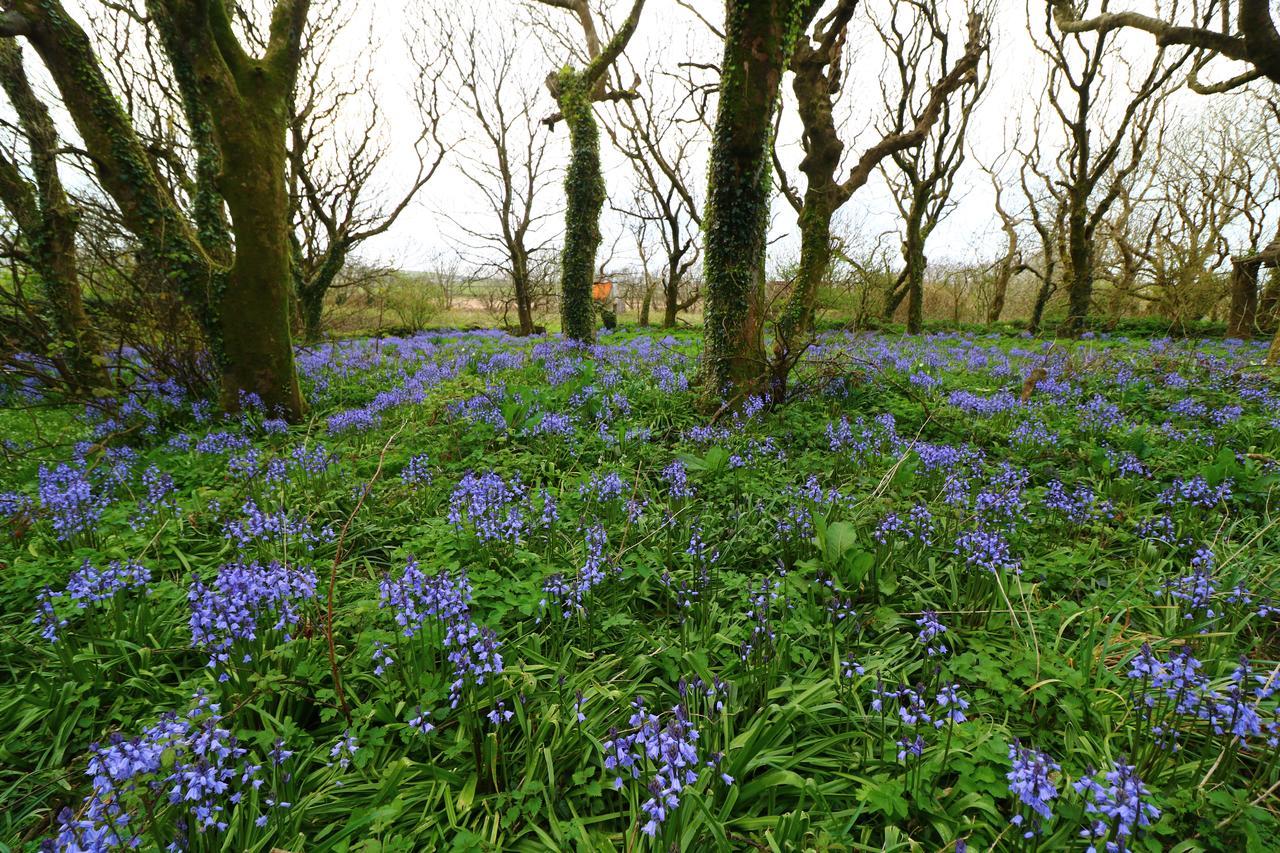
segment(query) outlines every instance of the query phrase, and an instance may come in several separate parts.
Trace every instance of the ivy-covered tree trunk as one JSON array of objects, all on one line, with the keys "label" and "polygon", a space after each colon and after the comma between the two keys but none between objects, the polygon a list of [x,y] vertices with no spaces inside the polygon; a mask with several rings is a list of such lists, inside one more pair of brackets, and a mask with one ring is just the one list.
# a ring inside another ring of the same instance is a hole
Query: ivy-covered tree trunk
[{"label": "ivy-covered tree trunk", "polygon": [[[274,0],[268,42],[263,56],[252,56],[240,45],[226,0],[146,0],[146,7],[174,70],[197,151],[197,194],[191,219],[184,214],[158,178],[144,146],[102,72],[88,36],[57,0],[14,0],[4,22],[4,34],[24,35],[42,57],[88,150],[99,178],[150,262],[156,264],[196,312],[221,370],[221,399],[227,410],[237,411],[244,393],[251,393],[292,420],[301,419],[305,410],[294,368],[288,311],[292,285],[290,231],[284,166],[288,99],[296,78],[309,0]],[[235,257],[227,267],[229,247],[223,203],[230,215]]]},{"label": "ivy-covered tree trunk", "polygon": [[764,351],[766,238],[772,182],[770,161],[773,119],[782,75],[811,4],[802,0],[727,0],[725,33],[718,107],[713,131],[704,229],[705,233],[704,272],[706,291],[704,365],[710,393],[745,393],[759,386],[767,365]]},{"label": "ivy-covered tree trunk", "polygon": [[[97,177],[119,209],[124,223],[139,241],[142,253],[163,272],[174,288],[189,302],[206,333],[217,327],[212,305],[224,277],[202,248],[188,222],[154,172],[149,156],[102,72],[87,34],[57,0],[14,0],[6,34],[23,35],[43,61],[91,157]],[[211,347],[217,348],[217,337],[211,334]]]},{"label": "ivy-covered tree trunk", "polygon": [[[290,322],[294,251],[286,176],[286,134],[291,113],[289,107],[301,55],[300,42],[310,0],[275,0],[268,43],[262,57],[250,56],[237,41],[230,11],[221,0],[146,0],[160,27],[173,66],[190,72],[178,78],[187,99],[197,101],[210,124],[222,167],[215,184],[228,210],[235,254],[214,306],[220,339],[221,401],[225,410],[237,411],[247,396],[297,422],[306,411],[295,370]],[[187,77],[196,88],[188,92]]]},{"label": "ivy-covered tree trunk", "polygon": [[57,167],[58,137],[50,113],[31,86],[25,70],[21,48],[13,38],[0,38],[0,82],[18,119],[30,152],[30,182],[16,164],[0,154],[0,199],[15,222],[28,249],[32,268],[40,279],[61,351],[49,354],[70,386],[84,392],[112,387],[101,344],[84,308],[80,286],[76,240],[78,213],[63,189]]},{"label": "ivy-covered tree trunk", "polygon": [[600,218],[605,198],[604,182],[600,164],[599,131],[591,105],[590,83],[584,79],[582,74],[566,67],[558,76],[558,103],[570,134],[571,155],[564,182],[566,197],[565,232],[561,260],[562,287],[561,300],[562,333],[569,339],[591,343],[595,338],[595,312],[592,298],[597,250],[601,241]]},{"label": "ivy-covered tree trunk", "polygon": [[544,4],[575,12],[582,27],[590,61],[581,71],[568,66],[548,77],[547,85],[559,108],[559,114],[547,120],[550,125],[563,118],[569,129],[571,152],[565,179],[566,204],[564,244],[561,257],[562,271],[561,317],[563,334],[570,339],[586,342],[595,340],[595,307],[592,301],[596,255],[600,241],[600,218],[605,198],[605,187],[600,165],[599,132],[592,106],[593,101],[622,99],[637,96],[631,90],[606,91],[606,72],[621,53],[636,30],[645,0],[633,0],[631,11],[612,37],[602,48],[588,0],[541,0]]}]

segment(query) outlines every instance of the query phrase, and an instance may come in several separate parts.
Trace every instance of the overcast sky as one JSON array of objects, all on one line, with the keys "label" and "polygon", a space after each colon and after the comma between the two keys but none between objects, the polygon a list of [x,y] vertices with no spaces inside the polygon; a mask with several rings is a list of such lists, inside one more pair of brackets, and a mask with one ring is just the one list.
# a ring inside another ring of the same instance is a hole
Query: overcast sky
[{"label": "overcast sky", "polygon": [[[416,168],[410,147],[421,126],[408,91],[415,71],[405,44],[405,33],[425,9],[445,8],[464,21],[475,17],[484,32],[506,35],[517,43],[523,86],[511,85],[513,100],[521,88],[536,91],[538,116],[555,109],[540,81],[568,58],[562,43],[533,21],[538,14],[566,39],[580,42],[581,33],[572,14],[552,9],[531,13],[527,0],[347,0],[359,4],[342,36],[336,74],[367,64],[372,67],[372,93],[379,103],[388,155],[377,179],[380,193],[391,199]],[[989,259],[1001,250],[989,182],[977,163],[996,163],[1020,124],[1028,124],[1045,87],[1044,64],[1031,45],[1024,0],[996,0],[991,12],[993,39],[989,86],[968,131],[971,154],[957,181],[957,206],[932,236],[928,252],[931,261]],[[483,229],[488,222],[481,199],[464,174],[469,157],[485,156],[474,124],[451,96],[445,95],[444,139],[453,147],[439,171],[390,231],[370,242],[362,252],[413,269],[427,268],[467,243],[462,228]],[[718,63],[721,47],[705,24],[674,0],[649,0],[625,60],[634,68],[679,71],[679,63]],[[847,54],[852,58],[839,115],[847,151],[855,156],[874,136],[874,122],[884,113],[879,87],[886,51],[869,27],[869,15],[885,14],[889,0],[864,0],[855,18]],[[841,215],[848,227],[870,237],[895,230],[898,217],[886,182],[878,175],[852,198]],[[614,203],[624,206],[633,192],[632,166],[612,149],[602,133],[607,190]],[[775,204],[773,256],[783,259],[795,253],[795,215],[783,200]],[[796,117],[788,100],[779,139],[782,157],[795,181],[800,151]],[[1125,59],[1139,66],[1152,52],[1149,36],[1125,33],[1116,42]],[[1174,113],[1184,119],[1198,114],[1213,100],[1219,108],[1231,108],[1223,99],[1206,99],[1183,91],[1170,103]],[[959,0],[944,0],[938,4],[952,24],[953,52],[962,51],[965,4]],[[551,135],[548,161],[560,165],[568,156],[568,135],[562,122]],[[686,0],[706,20],[718,26],[723,16],[722,0]],[[626,226],[623,216],[607,210],[604,223],[606,253]],[[624,15],[632,0],[602,0],[601,5],[615,22]],[[635,252],[629,239],[619,241],[616,269],[634,263]],[[552,212],[563,204],[558,181],[544,196],[545,209]],[[1043,3],[1031,0],[1034,30],[1043,30]],[[611,107],[600,104],[596,113],[607,122]],[[1150,9],[1151,4],[1136,0],[1131,8]],[[548,224],[550,239],[558,223],[554,217]],[[700,171],[695,183],[700,192],[704,181]],[[81,0],[90,7],[100,0]]]}]

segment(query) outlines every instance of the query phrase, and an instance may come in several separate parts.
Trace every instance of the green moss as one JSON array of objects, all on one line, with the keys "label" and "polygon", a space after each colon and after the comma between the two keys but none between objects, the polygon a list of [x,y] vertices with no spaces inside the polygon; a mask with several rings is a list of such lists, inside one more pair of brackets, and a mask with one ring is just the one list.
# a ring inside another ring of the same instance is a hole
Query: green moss
[{"label": "green moss", "polygon": [[591,85],[581,73],[567,67],[558,74],[559,106],[570,135],[571,154],[564,185],[566,197],[565,236],[561,259],[562,275],[561,318],[564,335],[575,340],[589,342],[595,339],[595,322],[592,298],[596,256],[601,239],[599,222],[605,198],[605,189],[600,163],[598,128],[591,103]]}]

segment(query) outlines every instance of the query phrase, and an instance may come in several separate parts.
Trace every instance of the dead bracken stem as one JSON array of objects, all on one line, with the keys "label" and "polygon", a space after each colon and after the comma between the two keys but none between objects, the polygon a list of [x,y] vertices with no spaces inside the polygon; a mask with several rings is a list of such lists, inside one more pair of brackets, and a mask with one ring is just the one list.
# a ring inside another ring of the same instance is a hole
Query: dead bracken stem
[{"label": "dead bracken stem", "polygon": [[328,655],[336,696],[340,708],[347,721],[351,723],[351,714],[342,685],[340,669],[337,661],[333,629],[335,592],[337,571],[343,556],[343,547],[347,533],[351,525],[381,473],[387,451],[394,441],[407,425],[407,419],[388,438],[379,454],[378,463],[373,474],[365,485],[355,506],[340,530],[335,553],[330,572],[326,606],[325,631]]}]

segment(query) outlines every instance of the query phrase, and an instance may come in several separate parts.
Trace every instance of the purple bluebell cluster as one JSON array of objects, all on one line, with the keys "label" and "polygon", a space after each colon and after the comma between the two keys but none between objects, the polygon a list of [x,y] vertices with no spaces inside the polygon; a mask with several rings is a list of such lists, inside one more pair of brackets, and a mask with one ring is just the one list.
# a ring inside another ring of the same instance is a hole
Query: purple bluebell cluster
[{"label": "purple bluebell cluster", "polygon": [[[702,768],[713,764],[700,759],[697,746],[699,732],[687,717],[683,706],[677,705],[663,718],[648,712],[641,697],[632,702],[633,712],[628,721],[629,733],[621,734],[615,727],[604,744],[605,753],[604,768],[614,775],[613,787],[621,791],[627,778],[634,780],[645,779],[644,787],[650,796],[640,805],[646,820],[640,830],[652,839],[672,814],[679,808],[682,794],[690,786],[698,782]],[[733,780],[724,775],[727,785]]]},{"label": "purple bluebell cluster", "polygon": [[468,615],[471,598],[471,585],[464,574],[456,576],[447,571],[431,576],[426,575],[415,558],[409,557],[399,578],[393,579],[388,573],[379,584],[380,607],[392,609],[397,624],[406,638],[413,638],[427,626],[429,620],[441,625],[450,624]]},{"label": "purple bluebell cluster", "polygon": [[1060,771],[1059,765],[1046,754],[1015,741],[1009,748],[1009,757],[1011,768],[1007,775],[1010,793],[1016,799],[1017,809],[1010,822],[1020,830],[1024,838],[1030,839],[1042,834],[1044,826],[1053,816],[1052,803],[1058,797],[1059,791],[1054,778]]},{"label": "purple bluebell cluster", "polygon": [[319,546],[333,541],[335,535],[331,526],[324,526],[318,530],[302,515],[289,513],[287,509],[263,510],[254,499],[248,498],[241,507],[241,517],[229,520],[224,527],[225,538],[241,548],[250,548],[254,546],[277,546],[287,550],[292,543],[310,552]]},{"label": "purple bluebell cluster", "polygon": [[63,463],[53,467],[41,466],[38,473],[38,496],[41,509],[49,518],[55,537],[59,541],[67,541],[80,534],[93,531],[109,501],[96,490],[84,465],[74,465]]},{"label": "purple bluebell cluster", "polygon": [[105,569],[97,569],[87,558],[79,570],[73,572],[68,581],[66,591],[68,597],[83,609],[93,604],[113,599],[118,592],[132,588],[145,589],[151,580],[150,570],[135,561],[112,561]]},{"label": "purple bluebell cluster", "polygon": [[963,531],[957,536],[953,553],[958,557],[967,568],[980,570],[999,575],[1007,572],[1017,575],[1022,573],[1021,561],[1012,555],[1007,540],[999,531],[978,528],[973,530]]},{"label": "purple bluebell cluster", "polygon": [[1073,784],[1075,790],[1084,797],[1086,814],[1092,816],[1088,827],[1080,831],[1080,836],[1089,841],[1088,853],[1099,853],[1099,849],[1107,851],[1122,851],[1130,849],[1133,840],[1140,831],[1159,818],[1161,811],[1151,800],[1150,792],[1136,774],[1136,768],[1121,758],[1115,762],[1113,769],[1098,777],[1091,772]]},{"label": "purple bluebell cluster", "polygon": [[[231,563],[221,567],[211,584],[207,585],[198,578],[194,578],[188,591],[192,645],[209,653],[208,667],[233,666],[232,652],[239,652],[238,664],[252,661],[252,646],[262,639],[265,632],[279,632],[284,643],[292,639],[291,633],[302,617],[301,607],[317,595],[317,580],[314,570],[276,562],[265,565],[258,563]],[[220,680],[227,680],[229,674],[225,670],[219,674]]]},{"label": "purple bluebell cluster", "polygon": [[[269,780],[263,772],[264,766],[280,766],[292,755],[279,740],[266,760],[256,760],[250,748],[231,733],[219,706],[202,693],[196,693],[193,706],[185,715],[169,712],[133,739],[115,733],[106,744],[91,744],[87,773],[91,780],[91,791],[78,811],[65,807],[58,816],[58,834],[47,842],[48,849],[59,851],[129,849],[151,842],[170,840],[150,837],[150,825],[161,809],[172,809],[177,815],[178,832],[189,823],[199,833],[218,833],[227,830],[233,812],[251,802],[245,795],[262,790]],[[267,826],[271,811],[291,808],[291,804],[269,795],[264,798],[268,811],[254,818],[256,826]],[[174,838],[170,848],[181,849],[181,838]]]},{"label": "purple bluebell cluster", "polygon": [[924,646],[927,656],[943,655],[947,654],[949,650],[945,643],[943,636],[948,630],[939,620],[936,611],[926,610],[916,622],[919,629],[917,636],[917,641]]},{"label": "purple bluebell cluster", "polygon": [[171,475],[154,465],[146,467],[142,475],[142,485],[145,492],[139,500],[137,509],[130,523],[137,529],[166,515],[177,512],[176,496],[176,486]]},{"label": "purple bluebell cluster", "polygon": [[456,531],[463,532],[469,529],[482,544],[499,543],[519,543],[527,531],[528,491],[517,474],[508,480],[493,471],[478,475],[471,472],[465,474],[450,496],[447,518]]},{"label": "purple bluebell cluster", "polygon": [[1080,484],[1070,491],[1056,478],[1048,484],[1042,500],[1044,506],[1067,524],[1075,526],[1085,526],[1099,519],[1110,517],[1114,512],[1114,507],[1109,500],[1100,499],[1094,490],[1085,484]]}]

